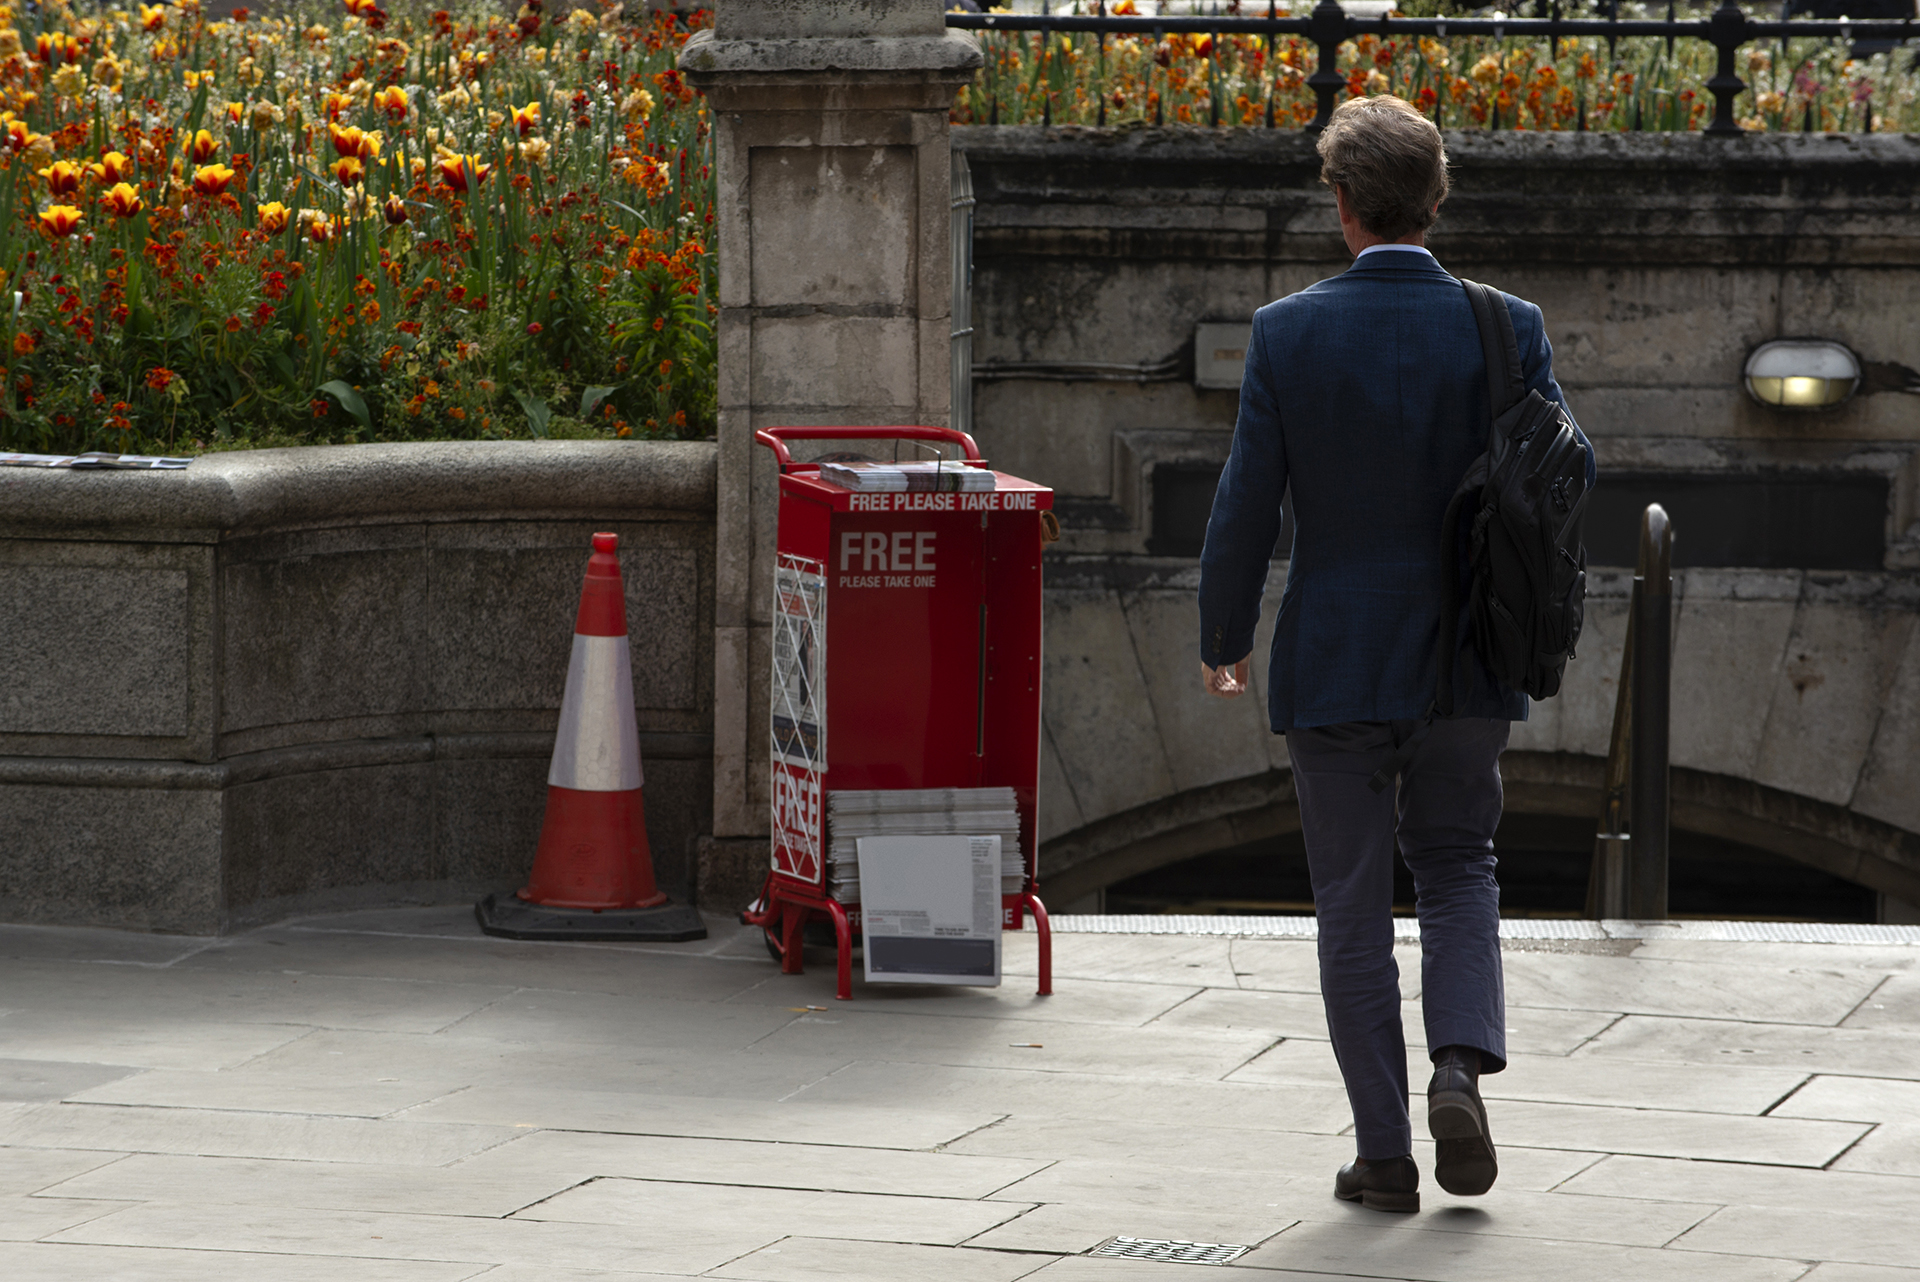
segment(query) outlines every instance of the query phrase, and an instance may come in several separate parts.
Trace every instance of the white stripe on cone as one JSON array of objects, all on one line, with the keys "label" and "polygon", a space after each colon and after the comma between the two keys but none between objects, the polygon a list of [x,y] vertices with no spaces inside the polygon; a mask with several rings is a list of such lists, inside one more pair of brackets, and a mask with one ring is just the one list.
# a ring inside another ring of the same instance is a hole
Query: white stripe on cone
[{"label": "white stripe on cone", "polygon": [[631,679],[629,638],[625,636],[588,636],[575,634],[559,728],[549,776],[549,785],[581,791],[617,792],[642,788],[643,782]]}]

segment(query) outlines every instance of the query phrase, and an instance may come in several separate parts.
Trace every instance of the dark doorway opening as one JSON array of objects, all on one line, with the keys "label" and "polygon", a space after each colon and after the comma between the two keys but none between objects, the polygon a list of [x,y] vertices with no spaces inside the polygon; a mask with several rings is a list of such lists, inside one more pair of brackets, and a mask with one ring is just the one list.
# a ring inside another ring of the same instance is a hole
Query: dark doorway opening
[{"label": "dark doorway opening", "polygon": [[[1871,890],[1778,855],[1706,835],[1674,831],[1670,851],[1670,910],[1675,917],[1872,923],[1876,920],[1877,898]],[[1104,910],[1109,913],[1301,914],[1314,910],[1304,846],[1298,833],[1206,854],[1108,886]],[[1509,813],[1496,834],[1503,915],[1521,917],[1577,917],[1583,914],[1594,832],[1592,820]],[[1395,912],[1413,913],[1413,880],[1403,864],[1396,861]]]}]

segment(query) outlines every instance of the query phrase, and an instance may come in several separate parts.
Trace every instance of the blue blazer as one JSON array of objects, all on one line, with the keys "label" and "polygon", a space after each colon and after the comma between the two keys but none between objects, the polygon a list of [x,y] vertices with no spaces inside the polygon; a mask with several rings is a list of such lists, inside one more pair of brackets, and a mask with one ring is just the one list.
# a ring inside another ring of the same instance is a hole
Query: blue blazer
[{"label": "blue blazer", "polygon": [[[1215,668],[1245,658],[1252,648],[1268,568],[1281,526],[1281,498],[1290,490],[1295,535],[1272,645],[1268,690],[1274,731],[1355,721],[1418,719],[1434,696],[1441,596],[1439,538],[1445,508],[1463,472],[1487,446],[1490,409],[1479,333],[1462,286],[1425,253],[1386,249],[1360,257],[1347,272],[1263,307],[1255,314],[1231,455],[1218,484],[1201,560],[1201,658]],[[1500,682],[1475,653],[1463,603],[1455,715],[1524,721],[1528,699]],[[1539,307],[1507,295],[1527,386],[1564,405]]]}]

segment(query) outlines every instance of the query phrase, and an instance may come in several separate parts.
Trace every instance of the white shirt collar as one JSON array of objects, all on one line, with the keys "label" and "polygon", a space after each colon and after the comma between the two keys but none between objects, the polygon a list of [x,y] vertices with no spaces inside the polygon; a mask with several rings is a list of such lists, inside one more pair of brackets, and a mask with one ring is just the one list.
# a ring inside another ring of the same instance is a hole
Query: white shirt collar
[{"label": "white shirt collar", "polygon": [[1393,251],[1421,253],[1432,260],[1433,254],[1423,246],[1393,243],[1382,243],[1369,246],[1359,252],[1355,261],[1377,252]]}]

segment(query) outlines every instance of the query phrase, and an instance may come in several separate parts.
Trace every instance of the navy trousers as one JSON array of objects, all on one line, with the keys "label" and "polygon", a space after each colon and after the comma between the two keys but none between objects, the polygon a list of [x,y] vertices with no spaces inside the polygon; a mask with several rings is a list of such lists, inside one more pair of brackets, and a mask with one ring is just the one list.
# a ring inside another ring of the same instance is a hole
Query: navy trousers
[{"label": "navy trousers", "polygon": [[1357,1156],[1371,1160],[1396,1157],[1412,1151],[1407,1065],[1391,913],[1395,845],[1413,876],[1422,947],[1422,1000],[1428,1053],[1453,1044],[1480,1050],[1485,1073],[1505,1068],[1504,988],[1498,939],[1499,898],[1492,841],[1504,800],[1497,762],[1511,728],[1506,720],[1462,718],[1438,721],[1394,787],[1375,793],[1368,782],[1411,734],[1417,722],[1355,722],[1286,732],[1316,907],[1321,984],[1331,1037],[1355,1119]]}]

